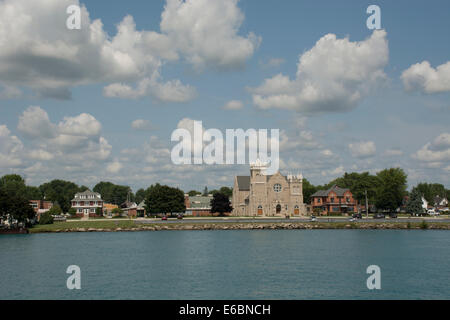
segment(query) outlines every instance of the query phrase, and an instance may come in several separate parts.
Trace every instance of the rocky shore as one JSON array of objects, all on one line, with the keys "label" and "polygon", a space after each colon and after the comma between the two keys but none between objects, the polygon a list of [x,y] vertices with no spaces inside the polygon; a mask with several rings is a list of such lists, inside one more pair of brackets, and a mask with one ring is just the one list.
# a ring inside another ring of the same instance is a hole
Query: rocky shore
[{"label": "rocky shore", "polygon": [[365,229],[369,230],[380,229],[393,229],[418,230],[422,229],[433,230],[450,230],[450,224],[446,223],[425,223],[421,222],[407,223],[366,223],[362,222],[354,223],[338,222],[340,223],[241,223],[227,224],[223,223],[193,224],[169,224],[163,225],[161,224],[147,225],[123,228],[66,228],[47,230],[37,230],[32,233],[53,233],[76,232],[128,232],[147,231],[192,230],[282,230],[303,230],[326,229]]}]

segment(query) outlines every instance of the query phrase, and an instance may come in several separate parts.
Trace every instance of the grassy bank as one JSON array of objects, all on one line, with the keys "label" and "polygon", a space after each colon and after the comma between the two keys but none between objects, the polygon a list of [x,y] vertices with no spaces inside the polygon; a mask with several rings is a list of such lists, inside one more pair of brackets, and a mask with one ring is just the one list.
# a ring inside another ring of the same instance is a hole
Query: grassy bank
[{"label": "grassy bank", "polygon": [[256,230],[267,229],[271,230],[280,229],[285,229],[289,230],[298,229],[411,229],[450,230],[450,223],[444,222],[425,222],[421,221],[415,222],[386,222],[374,223],[360,222],[356,223],[344,222],[333,222],[329,223],[323,222],[291,222],[279,223],[259,221],[260,222],[245,222],[239,223],[233,222],[211,223],[167,223],[137,224],[132,220],[126,220],[122,221],[87,221],[65,222],[57,222],[51,225],[38,225],[30,229],[31,233],[71,232],[99,232],[104,231],[108,232],[121,231],[149,231],[172,230]]}]

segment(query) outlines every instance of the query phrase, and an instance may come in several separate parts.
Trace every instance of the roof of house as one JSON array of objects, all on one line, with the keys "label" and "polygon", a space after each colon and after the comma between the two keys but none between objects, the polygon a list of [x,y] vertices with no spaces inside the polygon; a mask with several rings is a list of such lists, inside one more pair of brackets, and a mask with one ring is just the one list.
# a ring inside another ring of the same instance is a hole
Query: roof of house
[{"label": "roof of house", "polygon": [[83,192],[76,193],[73,200],[81,199],[80,198],[80,196],[85,196],[89,197],[85,199],[89,200],[90,199],[89,196],[95,196],[93,197],[101,199],[101,194],[96,192],[93,192],[89,190],[87,190]]},{"label": "roof of house", "polygon": [[333,186],[327,190],[320,190],[313,194],[311,197],[327,197],[330,192],[335,192],[338,197],[340,197],[344,196],[345,192],[350,191],[348,188],[341,188],[336,185]]},{"label": "roof of house", "polygon": [[440,205],[442,203],[446,204],[448,201],[445,197],[443,198],[439,196],[436,196],[434,199],[434,204],[436,205]]},{"label": "roof of house", "polygon": [[142,200],[137,206],[138,209],[145,209],[145,200]]},{"label": "roof of house", "polygon": [[213,197],[207,196],[190,196],[189,198],[190,208],[197,208],[195,209],[202,208],[209,208],[211,207],[210,202],[212,198]]}]

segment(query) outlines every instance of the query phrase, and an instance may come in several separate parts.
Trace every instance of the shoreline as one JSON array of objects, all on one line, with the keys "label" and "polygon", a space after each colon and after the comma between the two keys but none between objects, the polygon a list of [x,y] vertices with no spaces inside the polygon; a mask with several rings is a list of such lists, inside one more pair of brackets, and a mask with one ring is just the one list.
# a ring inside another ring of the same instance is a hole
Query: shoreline
[{"label": "shoreline", "polygon": [[332,223],[310,222],[285,222],[281,223],[265,222],[251,223],[199,223],[191,224],[185,223],[129,225],[103,226],[88,225],[84,226],[52,225],[34,227],[29,229],[29,234],[46,233],[60,233],[83,232],[128,232],[157,231],[195,231],[218,230],[338,230],[336,229],[345,230],[450,230],[450,223],[446,222],[382,222],[378,223],[370,222],[336,222]]}]

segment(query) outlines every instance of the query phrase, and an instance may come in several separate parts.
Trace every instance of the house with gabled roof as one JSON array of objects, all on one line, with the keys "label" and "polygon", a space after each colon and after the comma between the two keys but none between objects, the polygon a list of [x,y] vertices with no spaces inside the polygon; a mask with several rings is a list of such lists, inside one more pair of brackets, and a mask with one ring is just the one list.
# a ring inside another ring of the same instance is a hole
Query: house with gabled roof
[{"label": "house with gabled roof", "polygon": [[76,216],[86,218],[92,217],[96,217],[97,208],[101,212],[103,212],[103,206],[104,202],[101,197],[100,193],[89,191],[91,190],[86,190],[86,191],[75,194],[74,199],[71,200],[72,208],[76,209]]},{"label": "house with gabled roof", "polygon": [[326,190],[320,190],[315,193],[311,197],[311,202],[313,211],[318,209],[322,215],[326,215],[332,213],[338,214],[339,213],[347,213],[358,212],[358,204],[357,200],[353,198],[352,192],[346,188],[341,188],[335,185],[330,188]]}]

